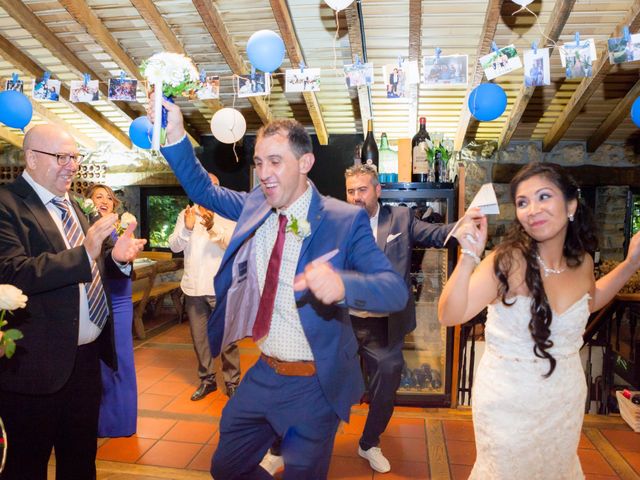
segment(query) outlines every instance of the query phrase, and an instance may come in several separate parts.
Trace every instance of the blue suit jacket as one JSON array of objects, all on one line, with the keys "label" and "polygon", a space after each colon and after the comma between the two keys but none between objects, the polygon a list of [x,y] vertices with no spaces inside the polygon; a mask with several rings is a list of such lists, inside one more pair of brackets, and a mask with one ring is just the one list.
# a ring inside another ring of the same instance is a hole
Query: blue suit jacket
[{"label": "blue suit jacket", "polygon": [[[434,247],[441,248],[446,237],[455,224],[440,225],[428,223],[417,219],[413,211],[407,207],[397,206],[381,205],[378,219],[377,236],[377,243],[388,258],[396,272],[402,276],[406,285],[410,290],[410,272],[413,247],[417,245],[426,248]],[[390,314],[388,325],[389,343],[393,343],[404,341],[404,336],[416,328],[415,299],[410,293],[407,303],[401,311]],[[451,237],[450,242],[455,242],[455,238]]]},{"label": "blue suit jacket", "polygon": [[[365,210],[321,195],[313,185],[312,197],[307,219],[311,227],[311,234],[303,241],[296,272],[301,273],[307,264],[325,253],[337,248],[339,252],[330,262],[335,270],[339,272],[345,286],[345,302],[339,305],[324,305],[307,291],[295,293],[301,323],[315,359],[318,378],[323,392],[339,417],[348,421],[351,405],[359,401],[363,390],[363,384],[357,353],[357,343],[353,333],[348,313],[348,307],[372,311],[396,311],[404,308],[408,298],[408,291],[402,278],[394,272],[387,258],[376,245]],[[256,316],[236,315],[234,309],[226,309],[230,286],[242,284],[242,269],[234,265],[234,259],[240,250],[273,211],[259,187],[249,193],[237,192],[212,185],[207,173],[195,157],[191,145],[185,137],[182,142],[161,150],[191,199],[196,203],[238,223],[214,281],[217,300],[216,308],[209,320],[208,328],[212,354],[216,357],[223,346],[222,341],[226,329],[238,330],[249,336]],[[257,305],[259,297],[255,294],[245,302]],[[238,338],[225,338],[230,342]]]}]

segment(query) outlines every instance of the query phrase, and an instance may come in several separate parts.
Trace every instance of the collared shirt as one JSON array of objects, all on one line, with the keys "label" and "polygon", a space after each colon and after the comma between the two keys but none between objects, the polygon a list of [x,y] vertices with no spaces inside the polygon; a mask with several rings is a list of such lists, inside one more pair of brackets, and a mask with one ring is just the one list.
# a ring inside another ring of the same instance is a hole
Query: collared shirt
[{"label": "collared shirt", "polygon": [[[348,310],[351,315],[363,318],[375,317],[378,318],[383,317],[387,317],[389,313],[370,312],[361,310],[352,309]],[[380,204],[378,203],[376,212],[374,216],[370,217],[370,224],[373,234],[374,238],[377,243],[377,234],[379,219],[380,208]]]},{"label": "collared shirt", "polygon": [[[267,355],[286,361],[314,360],[310,345],[303,330],[295,300],[293,285],[303,240],[292,232],[286,233],[281,266],[272,319],[269,332],[265,340],[260,344],[260,349]],[[290,220],[291,216],[299,220],[307,220],[312,194],[312,188],[308,185],[306,190],[287,210],[274,211],[258,229],[255,236],[256,267],[261,293],[264,287],[268,264],[277,236],[279,214],[285,214]]]},{"label": "collared shirt", "polygon": [[173,232],[169,238],[169,246],[173,252],[184,251],[184,271],[181,281],[181,289],[187,296],[215,296],[213,279],[220,266],[222,258],[227,247],[235,227],[235,222],[214,213],[214,223],[211,229],[207,230],[201,222],[202,217],[196,207],[196,217],[194,226],[192,230],[187,229],[184,222],[185,210],[180,212]]},{"label": "collared shirt", "polygon": [[[89,310],[86,288],[84,283],[79,283],[79,328],[78,345],[88,344],[96,339],[101,334],[101,329],[90,321]],[[34,190],[47,209],[50,215],[57,227],[67,247],[71,248],[64,230],[62,219],[62,211],[50,201],[57,196],[36,182],[25,169],[22,174],[24,179]],[[79,221],[74,208],[70,208],[72,215]],[[69,194],[65,193],[64,198],[69,202]],[[93,261],[87,252],[89,262]]]}]

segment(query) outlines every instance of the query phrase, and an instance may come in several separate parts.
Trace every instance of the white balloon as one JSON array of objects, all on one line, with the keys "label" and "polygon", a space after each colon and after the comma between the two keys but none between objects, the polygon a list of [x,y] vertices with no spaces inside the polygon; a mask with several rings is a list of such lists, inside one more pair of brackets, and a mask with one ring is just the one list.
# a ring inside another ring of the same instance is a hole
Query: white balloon
[{"label": "white balloon", "polygon": [[350,5],[353,1],[354,0],[325,0],[325,4],[326,3],[333,9],[337,11],[340,11],[344,9]]},{"label": "white balloon", "polygon": [[246,131],[246,122],[243,116],[238,110],[231,108],[223,108],[215,113],[211,120],[211,130],[214,136],[222,143],[231,144],[239,141],[244,135]]},{"label": "white balloon", "polygon": [[515,3],[524,7],[525,6],[530,5],[528,4],[533,3],[534,0],[511,0]]}]

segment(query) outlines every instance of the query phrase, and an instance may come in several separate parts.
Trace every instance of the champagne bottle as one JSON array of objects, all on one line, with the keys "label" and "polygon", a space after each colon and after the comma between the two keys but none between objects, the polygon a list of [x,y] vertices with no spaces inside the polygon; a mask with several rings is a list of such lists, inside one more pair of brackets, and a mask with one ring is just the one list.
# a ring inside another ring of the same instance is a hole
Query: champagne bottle
[{"label": "champagne bottle", "polygon": [[420,126],[419,131],[414,136],[412,140],[412,182],[425,182],[428,180],[429,166],[427,154],[430,149],[430,137],[426,129],[426,118],[421,116],[419,120]]},{"label": "champagne bottle", "polygon": [[372,119],[368,119],[368,129],[366,138],[362,147],[361,154],[361,159],[363,164],[367,164],[375,166],[377,171],[379,167],[379,156],[377,144],[376,144],[373,132],[373,123]]}]

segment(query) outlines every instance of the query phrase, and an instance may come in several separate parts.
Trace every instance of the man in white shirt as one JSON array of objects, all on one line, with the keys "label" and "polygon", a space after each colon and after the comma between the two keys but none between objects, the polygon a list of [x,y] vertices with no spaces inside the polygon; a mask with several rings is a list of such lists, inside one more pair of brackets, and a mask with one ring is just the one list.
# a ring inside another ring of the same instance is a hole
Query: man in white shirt
[{"label": "man in white shirt", "polygon": [[[196,401],[217,390],[213,358],[210,351],[207,329],[208,320],[216,302],[213,279],[219,268],[223,256],[236,224],[198,205],[188,206],[179,215],[173,232],[169,238],[169,246],[174,253],[184,251],[184,271],[181,283],[181,288],[185,295],[186,308],[195,352],[198,360],[198,373],[201,384],[192,396],[191,400]],[[221,353],[222,369],[227,394],[230,398],[234,394],[240,380],[240,363],[239,350],[236,344],[232,343]],[[214,185],[220,185],[216,175],[209,174],[211,180]]]}]

